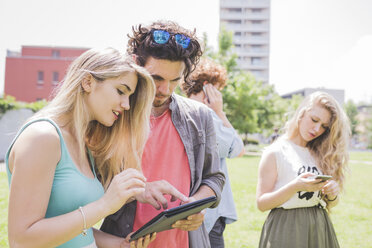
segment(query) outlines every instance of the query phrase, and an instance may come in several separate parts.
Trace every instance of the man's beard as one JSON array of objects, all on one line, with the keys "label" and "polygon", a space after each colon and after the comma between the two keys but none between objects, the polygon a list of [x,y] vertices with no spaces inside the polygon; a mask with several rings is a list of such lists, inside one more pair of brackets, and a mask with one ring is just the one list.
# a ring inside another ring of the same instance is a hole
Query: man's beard
[{"label": "man's beard", "polygon": [[160,95],[158,96],[166,97],[163,101],[159,100],[158,101],[155,97],[155,101],[154,99],[152,106],[153,104],[153,107],[160,107],[167,103],[168,103],[170,96],[171,95],[167,96],[169,95],[166,96],[164,95]]}]

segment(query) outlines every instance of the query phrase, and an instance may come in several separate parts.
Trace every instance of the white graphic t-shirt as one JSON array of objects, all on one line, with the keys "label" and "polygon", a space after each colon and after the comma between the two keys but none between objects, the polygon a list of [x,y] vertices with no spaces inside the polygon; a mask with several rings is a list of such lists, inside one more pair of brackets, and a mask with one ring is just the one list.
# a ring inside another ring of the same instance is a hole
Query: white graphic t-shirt
[{"label": "white graphic t-shirt", "polygon": [[[274,190],[275,191],[287,184],[301,174],[308,172],[318,175],[323,173],[321,171],[318,167],[308,148],[299,146],[288,140],[283,137],[278,140],[267,148],[264,152],[273,151],[276,157],[277,171],[278,175]],[[312,192],[300,191],[295,194],[286,202],[279,206],[287,209],[307,207],[312,207],[320,204],[323,208],[327,205],[321,198],[320,191]]]}]

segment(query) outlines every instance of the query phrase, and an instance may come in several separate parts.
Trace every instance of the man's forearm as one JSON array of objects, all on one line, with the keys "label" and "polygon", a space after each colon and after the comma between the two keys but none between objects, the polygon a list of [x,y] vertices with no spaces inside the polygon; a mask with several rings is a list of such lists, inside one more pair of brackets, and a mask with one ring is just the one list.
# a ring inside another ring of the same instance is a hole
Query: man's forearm
[{"label": "man's forearm", "polygon": [[194,197],[196,201],[197,200],[203,199],[211,196],[216,196],[215,192],[208,186],[206,185],[201,185],[198,190],[192,197]]}]

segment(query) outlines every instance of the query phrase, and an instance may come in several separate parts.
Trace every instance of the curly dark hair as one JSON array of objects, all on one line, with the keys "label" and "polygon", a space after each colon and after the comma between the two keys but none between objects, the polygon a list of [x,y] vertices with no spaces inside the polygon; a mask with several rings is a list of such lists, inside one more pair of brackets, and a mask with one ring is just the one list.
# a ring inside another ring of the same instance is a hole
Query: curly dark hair
[{"label": "curly dark hair", "polygon": [[[144,66],[148,58],[152,57],[156,59],[163,59],[173,61],[184,61],[185,65],[184,78],[185,81],[189,81],[189,75],[196,67],[202,54],[201,46],[195,34],[196,30],[192,31],[186,29],[174,22],[170,21],[158,21],[147,26],[139,25],[136,27],[132,25],[132,36],[128,34],[129,39],[128,42],[127,51],[129,55],[136,55],[137,63],[142,66]],[[189,46],[185,49],[180,45],[176,43],[173,35],[166,44],[158,44],[153,41],[152,36],[152,30],[155,29],[165,30],[170,33],[177,34],[182,34],[190,38]]]},{"label": "curly dark hair", "polygon": [[215,86],[216,84],[218,90],[222,90],[226,86],[227,76],[227,72],[225,68],[221,65],[208,58],[202,58],[200,62],[190,76],[190,82],[184,82],[182,85],[182,89],[189,98],[191,95],[199,93],[202,89],[205,81]]}]

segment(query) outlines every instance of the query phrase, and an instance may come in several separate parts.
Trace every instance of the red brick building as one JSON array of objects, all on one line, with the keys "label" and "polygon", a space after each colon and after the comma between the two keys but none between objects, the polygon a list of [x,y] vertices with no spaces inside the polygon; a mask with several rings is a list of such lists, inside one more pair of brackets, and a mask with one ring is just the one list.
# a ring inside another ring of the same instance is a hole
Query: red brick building
[{"label": "red brick building", "polygon": [[50,96],[53,90],[64,77],[69,64],[77,57],[87,50],[87,48],[48,47],[30,46],[22,46],[22,50],[21,53],[7,50],[7,53],[5,69],[5,76],[4,95],[10,95],[15,97],[17,101],[32,102],[43,99],[50,100]]}]

